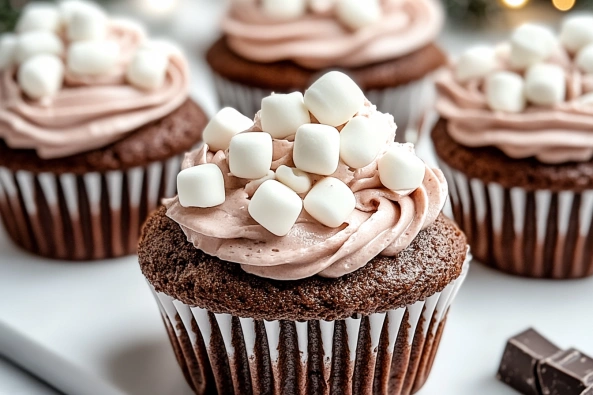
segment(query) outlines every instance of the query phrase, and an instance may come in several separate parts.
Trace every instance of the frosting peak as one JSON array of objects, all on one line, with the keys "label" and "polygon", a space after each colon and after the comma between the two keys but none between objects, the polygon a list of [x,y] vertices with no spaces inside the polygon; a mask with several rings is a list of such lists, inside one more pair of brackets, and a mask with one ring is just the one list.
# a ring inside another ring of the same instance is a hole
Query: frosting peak
[{"label": "frosting peak", "polygon": [[[442,27],[444,20],[443,11],[434,0],[382,0],[378,2],[379,10],[375,20],[374,11],[368,18],[369,23],[358,26],[356,21],[347,23],[353,17],[344,17],[344,12],[339,12],[341,3],[349,3],[345,0],[320,0],[312,2],[307,12],[288,20],[279,20],[269,16],[256,0],[238,0],[233,2],[230,12],[224,18],[222,27],[227,37],[228,43],[235,52],[248,59],[259,62],[272,62],[284,60],[291,60],[304,67],[319,69],[327,67],[354,67],[400,57],[419,49],[433,41]],[[357,20],[363,19],[361,14]]]},{"label": "frosting peak", "polygon": [[[432,224],[439,214],[447,196],[447,185],[440,170],[429,168],[415,156],[413,145],[394,143],[396,126],[391,115],[381,113],[366,99],[351,113],[349,121],[336,127],[320,124],[317,118],[332,119],[304,95],[271,95],[274,100],[256,114],[253,126],[244,132],[242,119],[224,109],[225,120],[215,116],[210,125],[224,133],[235,130],[226,150],[210,150],[207,138],[203,147],[187,155],[178,179],[179,196],[165,202],[168,216],[179,224],[191,243],[206,253],[227,261],[239,263],[245,271],[263,277],[284,280],[300,279],[316,275],[335,278],[357,270],[379,254],[394,256],[406,248],[421,230]],[[354,127],[361,136],[379,141],[379,146],[369,145],[360,137],[359,153],[337,151],[336,167],[328,170],[327,164],[332,161],[334,148],[347,139],[344,135]],[[271,145],[267,146],[270,136],[262,127],[262,119],[267,117],[291,124],[297,130],[284,138],[271,138]],[[345,75],[328,73],[308,89],[330,99],[333,89],[342,89],[343,94],[351,88],[327,83],[340,80]],[[304,105],[309,110],[308,119],[297,121],[279,115],[286,113],[295,114],[294,109]],[[360,167],[354,168],[344,162],[344,157],[354,158]],[[334,110],[350,112],[347,104],[329,106]],[[314,136],[314,146],[305,146],[309,133]],[[305,161],[299,158],[302,143],[306,149]],[[269,148],[272,155],[264,165],[257,163],[267,157]],[[254,179],[256,170],[265,176]],[[375,154],[363,162],[369,151]],[[275,117],[267,113],[271,107]],[[242,165],[233,169],[238,160]],[[267,135],[256,140],[257,135]]]}]

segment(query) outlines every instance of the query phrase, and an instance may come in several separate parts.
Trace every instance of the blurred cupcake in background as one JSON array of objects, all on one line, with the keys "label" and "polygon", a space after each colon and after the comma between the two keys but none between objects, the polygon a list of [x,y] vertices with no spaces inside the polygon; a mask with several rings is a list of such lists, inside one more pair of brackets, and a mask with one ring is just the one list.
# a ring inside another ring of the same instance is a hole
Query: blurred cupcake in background
[{"label": "blurred cupcake in background", "polygon": [[136,248],[139,229],[148,213],[156,208],[161,198],[175,194],[175,179],[184,153],[199,141],[206,117],[198,105],[188,97],[189,85],[188,65],[180,50],[170,43],[149,41],[141,27],[131,21],[111,18],[93,2],[65,1],[56,6],[46,3],[30,3],[24,10],[14,32],[0,36],[1,95],[0,100],[0,214],[10,237],[24,249],[47,257],[74,260],[100,259],[133,253]]},{"label": "blurred cupcake in background", "polygon": [[455,223],[440,213],[447,198],[447,183],[439,169],[431,168],[415,155],[413,145],[396,143],[394,118],[377,110],[347,75],[332,71],[315,82],[305,93],[277,94],[266,97],[254,121],[229,108],[222,109],[205,128],[203,147],[187,155],[177,180],[179,193],[146,221],[139,247],[139,263],[157,299],[175,353],[188,381],[197,394],[227,393],[246,394],[409,394],[420,390],[430,373],[450,307],[464,279],[470,259],[466,239]]},{"label": "blurred cupcake in background", "polygon": [[302,91],[324,72],[335,69],[345,72],[357,82],[369,99],[382,111],[392,113],[398,125],[397,141],[415,141],[424,115],[434,99],[434,88],[431,78],[434,71],[446,63],[444,55],[434,42],[443,25],[444,15],[440,5],[434,0],[252,0],[232,0],[229,11],[222,21],[223,36],[211,46],[207,54],[207,60],[213,70],[221,105],[234,107],[245,114],[253,114],[261,107],[261,99],[273,92],[284,93],[296,90]]},{"label": "blurred cupcake in background", "polygon": [[509,41],[496,47],[477,47],[467,50],[436,80],[439,94],[437,108],[441,116],[432,136],[438,158],[451,187],[451,199],[455,218],[467,235],[475,257],[482,262],[506,272],[524,276],[562,279],[593,275],[593,230],[591,226],[593,215],[593,15],[567,17],[558,36],[544,27],[530,24],[524,25],[513,32]]}]

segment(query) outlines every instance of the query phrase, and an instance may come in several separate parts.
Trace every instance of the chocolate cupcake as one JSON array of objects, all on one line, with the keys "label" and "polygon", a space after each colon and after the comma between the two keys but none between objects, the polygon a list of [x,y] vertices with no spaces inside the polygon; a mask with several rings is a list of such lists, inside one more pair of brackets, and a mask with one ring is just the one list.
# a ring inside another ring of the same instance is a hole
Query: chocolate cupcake
[{"label": "chocolate cupcake", "polygon": [[441,117],[433,132],[433,140],[440,165],[451,186],[451,199],[455,218],[467,235],[475,257],[486,264],[509,273],[523,276],[561,279],[583,277],[593,274],[593,261],[591,217],[593,210],[593,121],[592,93],[593,49],[593,16],[566,19],[559,39],[550,31],[535,25],[523,25],[513,33],[509,42],[494,48],[483,47],[470,49],[437,78],[439,97],[437,107]]},{"label": "chocolate cupcake", "polygon": [[264,98],[262,109],[247,127],[245,117],[228,108],[216,115],[204,131],[204,147],[187,155],[177,180],[179,195],[169,200],[145,223],[139,247],[139,262],[157,301],[179,364],[196,394],[237,393],[327,394],[334,393],[411,394],[423,385],[431,369],[450,306],[464,278],[469,259],[465,237],[455,224],[440,213],[447,196],[447,183],[439,170],[428,168],[414,153],[412,144],[394,143],[395,127],[392,116],[378,112],[346,74],[332,72],[321,77],[304,93],[278,94]]},{"label": "chocolate cupcake", "polygon": [[62,3],[60,8],[45,4],[33,4],[25,8],[14,34],[3,34],[0,39],[0,214],[10,237],[19,245],[29,251],[46,257],[73,260],[101,259],[135,253],[140,227],[148,213],[156,208],[161,198],[175,195],[175,177],[180,168],[183,153],[189,150],[199,141],[206,118],[200,107],[188,98],[189,76],[185,58],[178,49],[168,43],[148,41],[141,27],[129,21],[107,17],[103,11],[91,3],[71,1]]},{"label": "chocolate cupcake", "polygon": [[248,0],[233,0],[228,13],[222,23],[223,36],[213,44],[207,53],[207,60],[213,72],[221,104],[235,108],[245,114],[254,114],[261,106],[261,100],[272,92],[281,93],[304,90],[323,73],[329,70],[340,70],[351,76],[380,111],[392,113],[398,125],[398,142],[415,141],[426,113],[434,99],[434,85],[431,78],[434,71],[446,63],[446,58],[434,42],[443,25],[444,16],[440,5],[435,0],[375,0],[362,2],[355,0],[294,0],[289,2]]}]

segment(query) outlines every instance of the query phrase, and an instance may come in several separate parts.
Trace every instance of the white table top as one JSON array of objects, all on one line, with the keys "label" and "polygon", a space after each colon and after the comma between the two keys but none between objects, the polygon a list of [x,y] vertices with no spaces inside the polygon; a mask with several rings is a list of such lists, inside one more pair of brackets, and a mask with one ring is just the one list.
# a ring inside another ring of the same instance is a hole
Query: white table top
[{"label": "white table top", "polygon": [[[67,394],[86,395],[136,394],[140,395],[163,394],[183,395],[191,393],[178,369],[156,306],[140,272],[135,257],[86,264],[46,261],[21,251],[9,242],[4,231],[0,231],[0,352]],[[475,262],[452,310],[433,371],[421,394],[502,395],[515,393],[495,380],[494,375],[507,338],[532,325],[563,347],[576,346],[586,353],[593,354],[593,339],[590,335],[593,319],[589,300],[593,289],[593,279],[559,282],[520,279],[495,272]],[[199,55],[216,36],[215,26],[221,9],[217,1],[181,1],[187,7],[168,24],[157,26],[158,30],[167,31],[184,45],[188,54]],[[0,394],[52,395],[57,393],[0,358]],[[194,78],[192,94],[210,114],[216,109],[212,86],[204,63],[194,55],[191,65]],[[467,34],[449,30],[440,41],[454,53],[464,46]],[[430,149],[424,140],[419,149],[421,156],[431,161]],[[500,31],[483,35],[484,41],[500,37]]]}]

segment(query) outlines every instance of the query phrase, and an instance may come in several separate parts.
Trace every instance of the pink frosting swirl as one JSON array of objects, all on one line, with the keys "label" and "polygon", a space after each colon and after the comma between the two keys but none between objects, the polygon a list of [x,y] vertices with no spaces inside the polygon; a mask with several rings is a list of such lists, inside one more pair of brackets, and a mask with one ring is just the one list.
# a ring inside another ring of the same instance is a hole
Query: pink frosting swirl
[{"label": "pink frosting swirl", "polygon": [[[253,181],[239,179],[230,175],[226,151],[210,152],[207,145],[200,150],[187,154],[183,168],[206,163],[216,163],[221,169],[225,178],[226,198],[225,204],[209,209],[187,208],[180,205],[177,197],[166,201],[167,215],[179,224],[191,243],[206,253],[227,261],[239,263],[246,272],[262,277],[284,280],[294,280],[318,275],[333,278],[342,276],[361,268],[377,255],[394,256],[407,247],[421,230],[432,224],[439,214],[447,196],[447,184],[440,170],[427,168],[422,186],[409,194],[401,194],[384,188],[378,176],[377,160],[364,168],[353,171],[342,162],[332,176],[340,179],[350,187],[356,198],[356,207],[354,211],[340,228],[329,228],[319,223],[303,210],[298,220],[288,235],[281,237],[274,236],[251,218],[247,211],[249,200],[257,188],[265,179]],[[292,155],[293,142],[288,140],[274,140],[273,170],[282,165],[293,166]],[[358,114],[369,117],[382,117],[389,127],[386,139],[385,152],[394,144],[395,128],[392,116],[379,113],[369,102]],[[256,115],[256,123],[252,131],[262,131]],[[413,150],[413,145],[407,144],[408,149]],[[319,175],[314,181],[324,178]]]},{"label": "pink frosting swirl", "polygon": [[332,4],[325,10],[317,12],[311,11],[302,18],[288,21],[272,21],[261,10],[257,0],[242,0],[233,2],[231,10],[223,20],[222,27],[227,36],[228,43],[234,51],[247,59],[265,63],[286,60],[291,60],[298,64],[308,68],[319,69],[327,67],[356,67],[401,57],[423,47],[434,40],[443,26],[444,18],[443,11],[434,0],[382,0],[383,14],[381,20],[374,24],[356,31],[350,30],[340,23],[334,14]]},{"label": "pink frosting swirl", "polygon": [[182,54],[177,51],[171,51],[165,82],[161,87],[153,91],[140,90],[126,83],[125,78],[126,67],[138,47],[144,40],[143,33],[128,24],[113,20],[109,38],[120,43],[120,62],[109,75],[86,77],[77,76],[66,72],[64,86],[57,95],[47,100],[37,101],[28,99],[22,91],[15,79],[16,69],[8,69],[0,74],[0,136],[10,147],[18,149],[35,149],[41,158],[49,159],[68,156],[102,147],[121,139],[128,133],[150,122],[163,117],[175,110],[187,99],[189,88],[189,77],[188,66]]},{"label": "pink frosting swirl", "polygon": [[[454,76],[453,65],[437,77],[437,86],[439,93],[437,109],[442,117],[448,120],[448,131],[451,137],[462,145],[473,147],[496,146],[508,156],[517,159],[534,157],[543,163],[555,164],[573,161],[587,161],[593,157],[593,96],[586,95],[593,92],[593,76],[582,73],[563,49],[559,48],[557,54],[546,62],[560,65],[566,70],[567,82],[567,96],[565,101],[552,107],[528,106],[523,113],[510,113],[493,111],[488,107],[482,78],[461,84]],[[507,60],[508,53],[502,51],[499,57],[499,69],[511,69]]]}]

